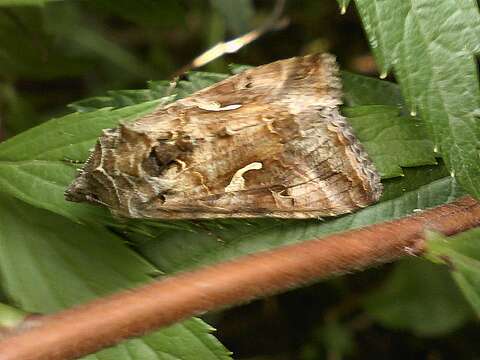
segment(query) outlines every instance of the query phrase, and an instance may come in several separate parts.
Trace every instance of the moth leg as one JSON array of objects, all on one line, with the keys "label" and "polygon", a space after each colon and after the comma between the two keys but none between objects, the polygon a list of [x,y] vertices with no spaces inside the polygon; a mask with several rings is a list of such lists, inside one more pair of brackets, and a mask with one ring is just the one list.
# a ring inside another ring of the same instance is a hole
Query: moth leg
[{"label": "moth leg", "polygon": [[77,160],[66,157],[65,156],[62,160],[62,161],[72,165],[84,165],[85,163],[85,161],[83,160]]}]

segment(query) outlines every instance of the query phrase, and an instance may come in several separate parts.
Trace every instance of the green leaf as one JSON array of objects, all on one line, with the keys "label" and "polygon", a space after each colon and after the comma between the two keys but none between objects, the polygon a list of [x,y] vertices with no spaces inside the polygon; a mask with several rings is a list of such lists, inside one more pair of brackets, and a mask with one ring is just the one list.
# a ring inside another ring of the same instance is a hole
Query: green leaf
[{"label": "green leaf", "polygon": [[480,317],[480,228],[475,228],[455,236],[447,238],[439,234],[431,233],[428,240],[427,247],[426,258],[436,263],[440,263],[445,264],[450,271],[450,273],[467,300],[469,301],[478,317]]},{"label": "green leaf", "polygon": [[[122,240],[104,228],[92,226],[84,227],[47,211],[35,208],[8,196],[0,195],[0,272],[2,279],[2,286],[12,302],[16,304],[23,310],[30,312],[48,313],[60,310],[118,290],[136,286],[150,280],[150,275],[158,273],[156,269],[127,247]],[[115,359],[169,359],[173,358],[186,359],[229,359],[228,351],[210,334],[213,329],[199,319],[191,319],[139,339],[131,340],[87,358],[100,360]]]},{"label": "green leaf", "polygon": [[[421,187],[426,186],[438,180],[443,179],[446,183],[450,182],[447,179],[450,175],[447,170],[442,161],[441,160],[437,166],[425,166],[413,168],[407,168],[403,169],[404,177],[391,178],[384,181],[384,190],[382,195],[380,201],[384,201],[391,200],[402,197],[405,194],[415,191]],[[463,194],[463,191],[459,187],[456,182],[452,182],[452,192],[455,194]],[[445,202],[452,201],[454,197],[449,197]]]},{"label": "green leaf", "polygon": [[422,123],[412,117],[401,117],[398,112],[398,108],[381,105],[375,106],[365,106],[345,108],[343,110],[354,130],[376,167],[382,179],[403,176],[402,167],[411,167],[437,164],[432,141],[428,137],[427,133]]},{"label": "green leaf", "polygon": [[437,167],[412,168],[406,172],[405,177],[385,181],[386,200],[352,214],[335,218],[308,221],[265,219],[245,220],[225,220],[192,222],[193,231],[185,231],[164,229],[158,231],[157,239],[146,239],[145,237],[132,235],[132,240],[136,242],[141,253],[161,270],[170,273],[207,265],[253,253],[324,236],[335,233],[405,216],[419,210],[443,204],[463,194],[450,176],[442,177],[446,174]]},{"label": "green leaf", "polygon": [[187,360],[231,360],[230,353],[211,333],[216,330],[198,318],[193,318],[174,325],[138,339],[133,339],[118,345],[113,348],[107,349],[86,357],[82,360],[168,360],[172,359]]},{"label": "green leaf", "polygon": [[[67,106],[75,111],[80,112],[89,112],[105,108],[112,108],[114,109],[122,107],[122,106],[115,104],[112,97],[108,96],[96,96],[76,101],[67,105]],[[134,97],[137,98],[136,94]]]},{"label": "green leaf", "polygon": [[86,204],[78,204],[67,202],[64,198],[64,191],[76,174],[76,168],[63,162],[55,161],[51,161],[29,160],[30,161],[20,161],[10,162],[0,161],[0,191],[14,196],[34,206],[46,209],[77,222],[99,222],[108,224],[114,223],[107,209]]},{"label": "green leaf", "polygon": [[404,108],[404,101],[401,95],[400,89],[398,85],[394,83],[344,71],[341,72],[344,92],[344,97],[345,101],[348,106],[368,105],[389,105]]},{"label": "green leaf", "polygon": [[5,328],[14,328],[21,324],[29,314],[26,312],[3,303],[0,303],[0,329]]},{"label": "green leaf", "polygon": [[471,0],[394,0],[388,1],[366,0],[355,0],[373,51],[384,75],[393,67],[403,93],[413,113],[419,112],[426,123],[435,143],[446,162],[447,166],[472,195],[480,197],[480,123],[478,119],[478,110],[480,106],[480,93],[477,69],[474,54],[480,50],[478,35],[480,31],[480,17],[476,2]]},{"label": "green leaf", "polygon": [[472,318],[472,312],[446,271],[423,260],[415,260],[411,259],[398,264],[382,288],[371,292],[364,300],[364,306],[369,315],[386,327],[396,329],[409,330],[420,336],[436,336],[448,333],[459,327]]},{"label": "green leaf", "polygon": [[52,120],[37,127],[31,129],[0,144],[0,191],[8,193],[32,205],[50,210],[78,222],[95,219],[99,221],[108,221],[110,217],[104,209],[86,204],[76,204],[67,202],[64,198],[63,193],[76,174],[76,167],[69,163],[68,159],[77,160],[84,160],[93,146],[102,129],[114,127],[121,121],[131,121],[151,111],[159,104],[158,100],[116,110],[104,109],[87,113],[76,113]]},{"label": "green leaf", "polygon": [[190,72],[186,75],[188,80],[182,80],[175,83],[171,83],[167,81],[149,81],[147,89],[131,90],[118,90],[108,91],[106,96],[95,97],[84,99],[67,105],[76,111],[83,112],[92,111],[106,107],[111,107],[116,109],[155,99],[161,99],[163,105],[164,105],[177,99],[185,97],[199,90],[211,85],[228,77],[228,75],[223,74],[200,72]]},{"label": "green leaf", "polygon": [[22,133],[0,144],[0,161],[21,161],[32,160],[61,161],[67,158],[77,160],[83,160],[88,156],[90,147],[94,145],[95,141],[104,129],[117,126],[120,121],[132,121],[154,110],[161,102],[157,100],[127,107],[118,110],[104,109],[84,114],[76,113],[52,120]]},{"label": "green leaf", "polygon": [[90,300],[95,296],[102,295],[124,287],[136,285],[150,279],[148,275],[156,273],[156,269],[126,247],[122,240],[103,228],[94,226],[84,227],[47,211],[35,208],[8,196],[1,195],[0,208],[0,270],[2,274],[2,286],[12,301],[25,311],[47,313]]}]

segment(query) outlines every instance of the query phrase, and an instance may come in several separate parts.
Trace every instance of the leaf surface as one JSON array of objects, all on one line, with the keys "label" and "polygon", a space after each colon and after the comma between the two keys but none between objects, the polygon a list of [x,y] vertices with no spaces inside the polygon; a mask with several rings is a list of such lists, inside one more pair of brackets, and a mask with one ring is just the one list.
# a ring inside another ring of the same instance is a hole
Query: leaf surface
[{"label": "leaf surface", "polygon": [[435,145],[453,174],[458,177],[460,183],[474,196],[480,197],[480,124],[478,120],[480,105],[480,92],[477,68],[474,55],[479,51],[480,18],[477,2],[470,0],[356,0],[356,4],[381,72],[386,75],[389,70],[393,68],[411,112],[420,114],[432,135]]},{"label": "leaf surface", "polygon": [[462,325],[473,316],[471,310],[445,269],[439,269],[426,261],[419,259],[411,259],[402,262],[397,265],[383,287],[370,293],[364,300],[364,306],[370,316],[388,328],[409,330],[420,336],[438,336],[452,331]]},{"label": "leaf surface", "polygon": [[[41,209],[37,209],[11,197],[0,194],[0,271],[3,289],[11,301],[25,311],[40,313],[50,313],[85,302],[121,289],[132,287],[150,281],[152,275],[158,274],[157,270],[125,245],[122,240],[103,227],[86,226],[78,225],[62,217]],[[211,334],[213,328],[198,319],[191,319],[138,339],[130,340],[112,348],[87,357],[87,359],[114,360],[145,359],[151,360],[192,359],[230,359],[229,353]]]},{"label": "leaf surface", "polygon": [[423,124],[416,119],[399,115],[397,107],[380,105],[371,105],[346,108],[342,111],[348,118],[349,122],[375,165],[382,179],[391,178],[404,175],[402,167],[411,167],[438,164],[435,156],[433,143],[429,138]]},{"label": "leaf surface", "polygon": [[475,228],[470,230],[448,238],[439,234],[431,233],[427,245],[427,252],[426,257],[436,263],[446,264],[450,273],[467,300],[469,301],[478,317],[480,317],[480,228]]},{"label": "leaf surface", "polygon": [[107,223],[113,222],[107,210],[86,204],[77,204],[65,201],[63,194],[69,183],[74,179],[78,165],[71,164],[71,160],[85,160],[99,135],[103,129],[113,127],[122,121],[131,121],[151,111],[157,106],[159,101],[152,101],[128,107],[112,110],[107,108],[87,113],[76,113],[52,120],[18,135],[0,144],[0,191],[14,196],[32,205],[50,210],[78,222],[91,221]]}]

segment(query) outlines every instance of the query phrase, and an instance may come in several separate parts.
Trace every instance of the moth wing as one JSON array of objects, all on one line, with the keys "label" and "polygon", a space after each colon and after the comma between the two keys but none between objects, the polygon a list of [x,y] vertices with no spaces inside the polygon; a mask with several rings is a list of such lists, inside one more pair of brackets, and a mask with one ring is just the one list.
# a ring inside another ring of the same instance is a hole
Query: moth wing
[{"label": "moth wing", "polygon": [[322,105],[337,105],[341,104],[341,82],[338,76],[338,69],[334,57],[329,54],[314,54],[305,56],[281,60],[246,70],[238,74],[197,92],[191,96],[177,102],[189,106],[197,104],[208,110],[209,103],[212,110],[224,108],[232,105],[245,104],[252,102],[263,103],[269,103],[274,102],[278,103],[295,104],[298,110],[316,104],[320,101]]},{"label": "moth wing", "polygon": [[211,115],[207,110],[188,114],[189,122],[186,133],[194,136],[195,147],[192,152],[181,155],[177,159],[182,166],[171,167],[163,176],[176,184],[171,190],[163,195],[162,199],[148,203],[142,213],[146,217],[171,218],[257,217],[261,216],[295,218],[307,218],[342,214],[367,205],[376,200],[381,190],[378,176],[344,119],[340,116],[336,107],[308,109],[295,115],[288,109],[288,105],[280,103],[265,104],[252,102],[230,111],[228,116]]}]

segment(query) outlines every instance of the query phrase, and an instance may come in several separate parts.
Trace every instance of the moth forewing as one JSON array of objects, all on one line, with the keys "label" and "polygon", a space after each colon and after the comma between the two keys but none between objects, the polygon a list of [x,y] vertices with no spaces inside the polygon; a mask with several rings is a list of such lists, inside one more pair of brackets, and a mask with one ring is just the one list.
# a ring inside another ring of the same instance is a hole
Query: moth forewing
[{"label": "moth forewing", "polygon": [[126,217],[160,219],[236,218],[249,217],[310,218],[343,214],[369,205],[380,197],[382,190],[379,176],[345,118],[340,115],[341,83],[333,56],[326,54],[316,54],[279,61],[247,70],[182,99],[160,108],[130,124],[125,124],[115,129],[104,131],[82,172],[67,190],[67,199],[74,201],[87,201],[107,206],[115,214]]}]

